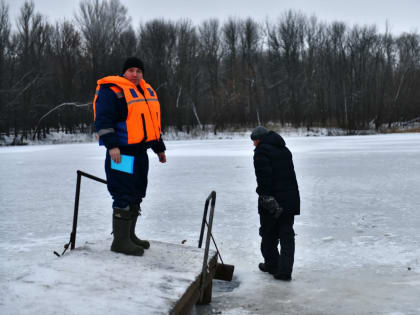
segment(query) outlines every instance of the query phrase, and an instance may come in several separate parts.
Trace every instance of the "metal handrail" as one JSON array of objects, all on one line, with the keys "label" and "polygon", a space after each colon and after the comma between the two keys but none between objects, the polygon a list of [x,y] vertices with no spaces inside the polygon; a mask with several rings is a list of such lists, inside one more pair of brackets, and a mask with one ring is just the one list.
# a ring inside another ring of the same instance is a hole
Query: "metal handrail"
[{"label": "metal handrail", "polygon": [[[198,247],[201,248],[204,234],[204,229],[207,224],[207,233],[202,270],[200,289],[200,303],[203,299],[204,293],[204,286],[206,282],[208,262],[208,258],[210,243],[210,238],[212,237],[211,233],[213,221],[214,211],[216,199],[216,192],[212,191],[206,200],[204,210],[202,224],[200,234],[199,243]],[[208,207],[211,200],[211,205],[208,225],[207,223],[207,219]]]},{"label": "metal handrail", "polygon": [[77,170],[77,180],[76,187],[75,200],[74,207],[73,224],[72,231],[70,235],[70,239],[69,242],[64,245],[64,250],[61,255],[54,251],[54,254],[58,256],[59,257],[63,255],[67,250],[69,246],[72,251],[75,247],[77,228],[78,215],[79,205],[80,195],[81,177],[84,176],[88,178],[102,183],[107,184],[107,181],[98,177],[92,175],[79,170]]}]

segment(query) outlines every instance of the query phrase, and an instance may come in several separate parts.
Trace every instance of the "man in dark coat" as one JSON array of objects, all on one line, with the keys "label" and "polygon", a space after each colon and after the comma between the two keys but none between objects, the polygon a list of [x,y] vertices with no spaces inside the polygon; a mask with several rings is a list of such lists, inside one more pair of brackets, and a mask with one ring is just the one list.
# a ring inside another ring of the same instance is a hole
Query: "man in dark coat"
[{"label": "man in dark coat", "polygon": [[[257,187],[256,191],[259,196],[258,203],[258,210],[260,217],[261,252],[265,262],[259,264],[259,269],[264,272],[268,272],[273,275],[275,279],[290,281],[293,268],[295,248],[295,234],[293,228],[294,220],[294,216],[300,214],[300,196],[293,163],[292,154],[286,146],[284,139],[274,131],[269,131],[261,125],[252,131],[251,138],[255,144],[254,157],[254,164],[257,183]],[[280,255],[278,248],[279,240],[280,242]]]}]

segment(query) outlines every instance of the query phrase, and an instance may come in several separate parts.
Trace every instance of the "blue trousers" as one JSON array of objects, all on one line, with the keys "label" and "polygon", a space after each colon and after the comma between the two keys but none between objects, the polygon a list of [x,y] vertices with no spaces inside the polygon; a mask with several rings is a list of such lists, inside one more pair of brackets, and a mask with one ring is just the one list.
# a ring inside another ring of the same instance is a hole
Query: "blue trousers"
[{"label": "blue trousers", "polygon": [[141,147],[133,148],[120,147],[121,154],[129,155],[134,157],[133,174],[131,174],[117,170],[111,168],[111,159],[108,150],[107,150],[105,162],[105,169],[107,181],[107,187],[113,199],[113,207],[124,208],[130,205],[138,205],[146,195],[146,191],[148,182],[148,176],[149,162],[146,148]]}]

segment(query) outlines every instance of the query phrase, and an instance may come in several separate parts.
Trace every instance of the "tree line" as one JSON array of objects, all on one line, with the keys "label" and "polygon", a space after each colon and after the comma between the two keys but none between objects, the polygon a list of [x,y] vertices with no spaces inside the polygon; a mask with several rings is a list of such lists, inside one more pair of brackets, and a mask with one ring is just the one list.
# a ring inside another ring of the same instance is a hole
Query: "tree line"
[{"label": "tree line", "polygon": [[318,126],[344,128],[350,133],[356,130],[415,120],[420,116],[420,35],[413,31],[396,36],[388,30],[381,34],[374,26],[349,26],[341,22],[325,23],[296,11],[284,11],[275,22],[230,18],[222,23],[217,19],[209,19],[196,26],[188,19],[176,21],[157,19],[142,22],[135,31],[126,7],[118,0],[82,0],[74,17],[52,23],[37,11],[33,2],[25,1],[12,29],[7,3],[0,1],[0,134],[14,135],[23,139],[36,133],[43,137],[52,130],[63,130],[67,132],[92,132],[93,115],[92,102],[97,80],[106,75],[119,75],[124,58],[135,55],[145,62],[145,78],[157,91],[161,103],[163,127],[173,126],[180,130],[209,126],[216,132],[230,126],[253,126],[270,122],[308,127]]}]

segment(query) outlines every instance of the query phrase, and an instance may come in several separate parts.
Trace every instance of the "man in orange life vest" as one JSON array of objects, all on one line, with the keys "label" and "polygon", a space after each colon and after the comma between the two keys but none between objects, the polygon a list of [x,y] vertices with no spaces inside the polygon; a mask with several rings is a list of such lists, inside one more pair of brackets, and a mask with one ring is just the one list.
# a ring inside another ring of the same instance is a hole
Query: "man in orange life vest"
[{"label": "man in orange life vest", "polygon": [[108,76],[99,80],[94,101],[95,128],[99,136],[100,144],[107,148],[105,163],[105,167],[108,189],[113,199],[113,233],[114,239],[111,247],[112,251],[131,255],[140,256],[151,246],[148,241],[139,239],[135,234],[135,229],[140,210],[140,204],[146,193],[149,163],[147,149],[151,148],[157,155],[161,163],[166,163],[165,146],[161,136],[161,120],[160,105],[156,93],[148,83],[143,79],[144,65],[142,61],[135,57],[130,57],[125,60],[121,76]]}]

